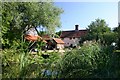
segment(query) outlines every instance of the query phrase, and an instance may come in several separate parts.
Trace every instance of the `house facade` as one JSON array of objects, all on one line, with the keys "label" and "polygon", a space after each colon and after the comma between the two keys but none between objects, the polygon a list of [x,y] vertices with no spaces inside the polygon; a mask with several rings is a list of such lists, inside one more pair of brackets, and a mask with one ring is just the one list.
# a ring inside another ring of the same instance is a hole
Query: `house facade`
[{"label": "house facade", "polygon": [[59,38],[52,38],[48,35],[43,35],[39,36],[34,28],[30,28],[25,34],[25,38],[27,41],[31,41],[31,43],[29,49],[32,50],[30,49],[35,48],[39,38],[40,42],[41,41],[45,42],[46,44],[47,45],[43,46],[43,49],[51,49],[49,50],[58,49],[63,49],[64,47],[64,42]]},{"label": "house facade", "polygon": [[59,49],[57,50],[62,49],[64,48],[64,43],[61,39],[57,38],[53,38],[45,40],[47,41],[47,49],[51,50],[55,49]]},{"label": "house facade", "polygon": [[75,30],[66,31],[62,31],[61,35],[60,36],[65,43],[64,46],[67,47],[76,47],[79,43],[81,39],[81,37],[86,35],[87,34],[87,30],[79,30],[79,25],[75,25]]},{"label": "house facade", "polygon": [[56,49],[63,49],[64,47],[64,43],[61,39],[57,38],[53,38],[54,42],[55,40],[55,45]]}]

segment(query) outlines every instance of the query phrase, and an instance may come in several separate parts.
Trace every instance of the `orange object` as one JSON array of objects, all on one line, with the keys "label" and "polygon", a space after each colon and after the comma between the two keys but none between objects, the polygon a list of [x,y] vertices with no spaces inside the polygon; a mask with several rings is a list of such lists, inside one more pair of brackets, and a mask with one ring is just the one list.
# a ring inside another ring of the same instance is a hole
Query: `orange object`
[{"label": "orange object", "polygon": [[27,35],[26,34],[25,39],[26,39],[30,41],[35,41],[39,39],[43,39],[39,36]]},{"label": "orange object", "polygon": [[64,44],[64,43],[61,39],[57,38],[53,38],[57,44]]}]

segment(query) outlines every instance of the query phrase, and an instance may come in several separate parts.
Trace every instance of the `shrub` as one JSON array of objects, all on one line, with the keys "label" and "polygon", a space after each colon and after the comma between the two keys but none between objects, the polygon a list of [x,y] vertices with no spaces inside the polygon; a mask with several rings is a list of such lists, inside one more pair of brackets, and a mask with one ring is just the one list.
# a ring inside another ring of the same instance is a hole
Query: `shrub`
[{"label": "shrub", "polygon": [[105,52],[106,49],[102,48],[101,45],[97,44],[99,43],[94,42],[90,42],[85,44],[80,48],[82,49],[78,49],[67,52],[61,60],[58,65],[58,68],[60,71],[59,77],[74,78],[79,77],[83,78],[88,77],[111,77],[109,76],[108,75],[109,69],[108,67],[110,59],[109,53],[110,54],[109,50]]},{"label": "shrub", "polygon": [[[31,55],[31,54],[27,52],[25,54],[24,50],[19,49],[15,49],[14,48],[10,49],[5,49],[3,50],[1,56],[2,54],[2,78],[30,78],[45,77],[49,77],[45,75],[47,74],[43,74],[45,70],[56,71],[55,68],[56,70],[55,66],[60,57],[58,52],[54,52],[50,53],[46,52],[45,54],[47,54],[50,56],[46,59],[44,59],[41,55],[44,53],[40,52],[35,54],[37,55]],[[55,76],[51,74],[50,77],[55,77]]]}]

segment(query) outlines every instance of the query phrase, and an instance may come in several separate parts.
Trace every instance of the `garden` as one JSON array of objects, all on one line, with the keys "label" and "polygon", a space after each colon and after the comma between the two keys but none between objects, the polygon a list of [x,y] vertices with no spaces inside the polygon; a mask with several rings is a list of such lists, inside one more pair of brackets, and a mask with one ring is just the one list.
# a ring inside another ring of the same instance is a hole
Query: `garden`
[{"label": "garden", "polygon": [[[38,52],[35,53],[37,54],[30,54],[32,53],[28,49],[30,42],[26,41],[24,38],[24,34],[27,30],[31,28],[30,25],[34,25],[33,26],[36,30],[38,34],[40,36],[45,32],[41,31],[38,31],[37,29],[39,25],[43,25],[42,26],[47,29],[44,31],[52,37],[53,34],[57,34],[55,32],[55,28],[60,27],[60,16],[64,11],[60,8],[56,7],[53,2],[25,2],[27,3],[19,2],[20,3],[14,2],[6,2],[2,3],[2,23],[1,27],[2,31],[1,32],[2,38],[1,40],[2,46],[0,50],[0,57],[2,57],[2,74],[0,75],[3,79],[6,78],[24,78],[22,79],[31,78],[119,78],[120,76],[120,26],[117,27],[112,30],[110,29],[104,19],[97,19],[94,21],[87,27],[88,33],[86,36],[82,37],[80,42],[78,46],[80,46],[80,48],[75,48],[70,50],[65,48],[65,52],[62,53],[58,51],[49,52],[45,51],[44,52],[42,51],[43,41],[38,41],[41,43],[38,43],[37,48]],[[60,35],[59,32],[58,33],[57,37]],[[28,26],[28,28],[25,27]]]},{"label": "garden", "polygon": [[90,42],[83,44],[83,46],[79,49],[74,49],[70,51],[66,51],[62,57],[60,52],[51,52],[47,53],[48,57],[45,57],[41,55],[45,54],[40,51],[35,55],[28,53],[30,52],[26,53],[22,52],[22,50],[10,49],[6,49],[3,51],[2,52],[2,78],[118,78],[120,75],[120,68],[119,70],[120,64],[119,63],[120,58],[120,54],[114,50],[113,46],[103,46],[96,42],[88,43]]}]

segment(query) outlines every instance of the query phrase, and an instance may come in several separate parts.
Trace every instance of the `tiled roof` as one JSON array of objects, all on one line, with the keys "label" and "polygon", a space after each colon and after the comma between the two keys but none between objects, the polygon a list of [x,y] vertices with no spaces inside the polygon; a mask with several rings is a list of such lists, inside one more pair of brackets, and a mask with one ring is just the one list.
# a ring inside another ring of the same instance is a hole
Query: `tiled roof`
[{"label": "tiled roof", "polygon": [[42,37],[39,36],[27,35],[26,34],[25,39],[26,39],[30,41],[35,41],[39,39],[40,39],[44,42],[47,43],[47,41],[43,40]]},{"label": "tiled roof", "polygon": [[69,31],[62,31],[61,35],[60,36],[61,38],[65,38],[65,37],[69,38],[73,37],[78,38],[87,34],[87,30],[73,30]]},{"label": "tiled roof", "polygon": [[50,36],[48,35],[42,35],[41,37],[43,38],[41,39],[48,40],[50,39]]},{"label": "tiled roof", "polygon": [[57,38],[52,38],[56,41],[55,42],[59,44],[59,43],[64,44],[64,43],[61,39]]},{"label": "tiled roof", "polygon": [[27,35],[25,35],[25,39],[29,40],[30,41],[35,41],[39,39],[40,38],[41,39],[43,39],[39,36]]}]

